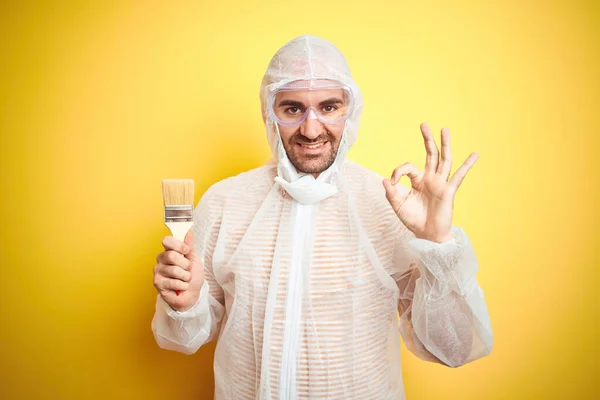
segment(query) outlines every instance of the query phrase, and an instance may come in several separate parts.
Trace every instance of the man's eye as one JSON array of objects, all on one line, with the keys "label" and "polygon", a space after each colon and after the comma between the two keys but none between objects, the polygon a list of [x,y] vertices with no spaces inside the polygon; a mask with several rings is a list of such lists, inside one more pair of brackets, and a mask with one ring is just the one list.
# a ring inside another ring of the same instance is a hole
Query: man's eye
[{"label": "man's eye", "polygon": [[332,105],[328,105],[323,107],[323,111],[327,112],[328,113],[333,112],[337,110],[337,107]]},{"label": "man's eye", "polygon": [[299,107],[290,107],[285,110],[285,113],[294,115],[300,113],[301,111]]}]

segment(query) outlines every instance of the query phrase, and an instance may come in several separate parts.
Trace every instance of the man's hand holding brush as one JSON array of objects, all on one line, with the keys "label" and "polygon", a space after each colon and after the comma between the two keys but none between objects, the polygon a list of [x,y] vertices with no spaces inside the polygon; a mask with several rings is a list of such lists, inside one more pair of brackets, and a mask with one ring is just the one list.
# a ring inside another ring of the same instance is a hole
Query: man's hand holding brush
[{"label": "man's hand holding brush", "polygon": [[[204,276],[202,263],[200,257],[194,250],[193,237],[193,230],[189,230],[183,242],[171,236],[167,236],[162,240],[162,244],[165,250],[156,257],[157,263],[154,269],[154,285],[164,301],[174,310],[182,312],[192,308],[198,300],[201,288],[204,281]],[[179,290],[179,295],[175,292]]]}]

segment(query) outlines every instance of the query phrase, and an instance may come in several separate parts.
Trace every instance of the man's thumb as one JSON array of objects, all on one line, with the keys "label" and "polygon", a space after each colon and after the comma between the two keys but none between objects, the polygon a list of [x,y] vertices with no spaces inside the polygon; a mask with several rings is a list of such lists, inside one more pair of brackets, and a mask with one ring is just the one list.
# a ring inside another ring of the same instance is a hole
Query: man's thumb
[{"label": "man's thumb", "polygon": [[187,259],[194,260],[198,258],[194,246],[194,233],[193,229],[190,229],[186,235],[184,241],[184,242],[190,250],[186,255]]},{"label": "man's thumb", "polygon": [[397,200],[398,194],[395,188],[392,184],[389,179],[384,179],[383,181],[383,185],[385,189],[387,198],[390,203],[394,203]]},{"label": "man's thumb", "polygon": [[386,193],[386,197],[394,210],[397,212],[398,207],[406,200],[407,196],[407,191],[403,186],[399,184],[393,185],[389,179],[383,179],[383,185],[385,189]]},{"label": "man's thumb", "polygon": [[194,235],[193,229],[190,229],[187,233],[184,239],[184,243],[190,247],[193,247]]},{"label": "man's thumb", "polygon": [[194,249],[194,234],[193,229],[190,229],[187,233],[184,239],[184,242],[190,250],[191,253]]}]

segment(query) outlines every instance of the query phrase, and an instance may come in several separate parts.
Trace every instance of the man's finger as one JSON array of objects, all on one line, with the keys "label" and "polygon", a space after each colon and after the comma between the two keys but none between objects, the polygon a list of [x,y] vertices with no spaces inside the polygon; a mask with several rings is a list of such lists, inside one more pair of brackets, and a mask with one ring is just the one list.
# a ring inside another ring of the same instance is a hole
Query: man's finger
[{"label": "man's finger", "polygon": [[437,168],[437,173],[443,176],[444,180],[448,179],[451,170],[452,162],[452,158],[450,146],[450,130],[444,127],[441,131],[441,158]]},{"label": "man's finger", "polygon": [[169,250],[161,253],[158,255],[157,260],[160,264],[169,265],[175,265],[180,267],[186,270],[189,270],[191,261],[186,258],[181,254],[173,250]]},{"label": "man's finger", "polygon": [[426,159],[425,170],[424,168],[425,173],[434,173],[436,170],[438,165],[439,155],[438,149],[427,123],[421,123],[420,127],[424,142],[427,154]]},{"label": "man's finger", "polygon": [[157,281],[156,285],[159,290],[166,291],[166,290],[173,291],[183,291],[189,289],[189,283],[183,281],[178,279],[172,279],[163,277],[159,277]]},{"label": "man's finger", "polygon": [[449,182],[449,183],[455,190],[459,187],[467,173],[470,169],[475,163],[478,158],[478,153],[472,153],[465,161],[460,168],[456,170]]},{"label": "man's finger", "polygon": [[410,179],[413,187],[418,185],[420,180],[420,172],[416,166],[413,163],[407,162],[396,168],[393,172],[391,178],[391,182],[394,186],[400,179],[403,175],[407,175]]},{"label": "man's finger", "polygon": [[162,265],[158,272],[162,276],[166,278],[175,279],[181,280],[188,283],[191,279],[191,273],[188,271],[178,266],[174,265]]},{"label": "man's finger", "polygon": [[168,250],[173,250],[178,252],[182,254],[186,254],[189,252],[190,248],[188,245],[172,236],[167,236],[163,238],[162,243],[163,246],[166,252]]}]

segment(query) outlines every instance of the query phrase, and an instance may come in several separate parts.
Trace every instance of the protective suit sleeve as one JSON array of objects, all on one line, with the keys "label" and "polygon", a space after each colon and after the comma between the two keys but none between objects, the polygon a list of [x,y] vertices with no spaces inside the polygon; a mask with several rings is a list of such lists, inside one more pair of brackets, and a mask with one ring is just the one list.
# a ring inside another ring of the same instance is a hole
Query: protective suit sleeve
[{"label": "protective suit sleeve", "polygon": [[225,312],[223,290],[215,279],[212,268],[212,257],[219,228],[221,211],[218,202],[213,202],[212,187],[205,194],[194,212],[194,248],[202,259],[204,275],[204,282],[201,288],[198,300],[194,306],[183,312],[175,311],[163,300],[161,296],[157,295],[155,311],[151,326],[157,344],[162,348],[188,354],[193,354],[204,344],[209,342],[217,337],[220,327],[220,323]]},{"label": "protective suit sleeve", "polygon": [[162,348],[188,354],[193,354],[204,344],[209,342],[215,338],[218,331],[218,324],[222,319],[224,308],[209,292],[208,282],[205,280],[200,292],[199,301],[191,308],[183,312],[175,311],[158,294],[157,297],[155,314],[152,323],[152,328],[156,342]]},{"label": "protective suit sleeve", "polygon": [[472,246],[466,234],[460,227],[452,226],[452,240],[441,244],[417,238],[402,226],[405,232],[396,236],[399,242],[394,249],[394,261],[396,272],[393,276],[399,289],[400,333],[408,349],[421,359],[439,363],[452,367],[457,367],[490,354],[493,344],[493,337],[490,320],[483,292],[475,276],[478,269],[478,263]]}]

